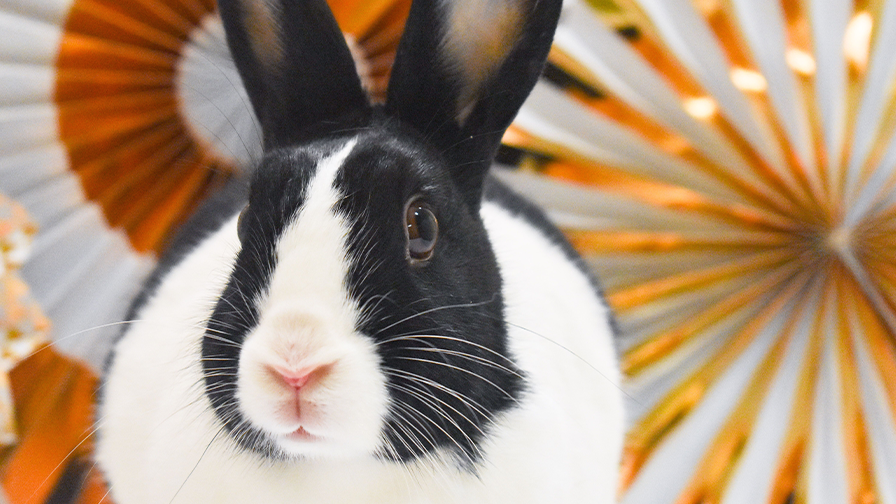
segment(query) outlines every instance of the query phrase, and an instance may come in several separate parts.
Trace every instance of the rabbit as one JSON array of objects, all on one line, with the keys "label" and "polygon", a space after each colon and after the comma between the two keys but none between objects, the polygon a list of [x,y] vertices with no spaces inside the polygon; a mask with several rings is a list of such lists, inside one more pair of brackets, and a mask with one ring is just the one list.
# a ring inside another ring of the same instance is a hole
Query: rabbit
[{"label": "rabbit", "polygon": [[383,104],[372,104],[362,87],[344,39],[325,0],[220,0],[219,7],[231,52],[263,131],[265,152],[247,183],[237,182],[199,213],[149,284],[107,365],[97,411],[96,458],[117,504],[168,503],[614,503],[624,434],[624,413],[612,318],[595,278],[543,212],[497,181],[489,170],[504,133],[542,72],[561,10],[562,0],[416,0],[412,5]]}]

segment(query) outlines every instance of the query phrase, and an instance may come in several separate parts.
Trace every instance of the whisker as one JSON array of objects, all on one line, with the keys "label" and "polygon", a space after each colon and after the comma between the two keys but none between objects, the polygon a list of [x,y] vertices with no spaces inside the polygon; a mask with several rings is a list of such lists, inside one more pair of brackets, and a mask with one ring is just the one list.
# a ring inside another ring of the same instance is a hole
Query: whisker
[{"label": "whisker", "polygon": [[[394,384],[390,384],[389,386],[403,391],[408,394],[429,405],[433,410],[450,423],[464,436],[469,443],[471,448],[476,451],[479,456],[484,458],[484,454],[474,441],[455,420],[448,415],[439,405],[432,401],[437,401],[450,409],[459,415],[470,424],[485,437],[485,432],[481,430],[477,424],[471,420],[465,415],[458,411],[449,404],[430,393],[415,387],[412,389]],[[464,449],[458,445],[461,452],[466,453]]]},{"label": "whisker", "polygon": [[416,334],[411,333],[407,334],[399,335],[376,343],[376,346],[389,343],[408,339],[410,340],[431,339],[452,341],[469,345],[487,352],[502,359],[508,363],[514,365],[516,364],[511,359],[497,351],[480,344],[460,338],[442,335],[428,334]]},{"label": "whisker", "polygon": [[426,363],[443,366],[462,372],[475,377],[489,384],[502,393],[513,402],[518,403],[518,400],[502,388],[490,380],[472,371],[446,363],[425,359],[400,356],[395,356],[396,359]]},{"label": "whisker", "polygon": [[442,306],[429,309],[414,314],[389,325],[377,331],[377,335],[398,325],[418,317],[426,315],[435,312],[449,309],[466,308],[473,308],[483,306],[492,302],[496,299],[497,295],[496,293],[490,300],[474,303],[466,303]]},{"label": "whisker", "polygon": [[401,377],[418,382],[424,385],[428,385],[443,391],[455,397],[461,401],[474,412],[486,418],[490,416],[486,408],[472,398],[456,390],[446,386],[433,380],[411,372],[388,367],[386,374],[397,377]]},{"label": "whisker", "polygon": [[208,444],[202,453],[190,472],[182,483],[169,502],[169,504],[173,503],[176,498],[193,474],[212,445],[218,437],[223,431],[224,427],[220,428],[212,439]]},{"label": "whisker", "polygon": [[559,348],[565,351],[586,365],[602,377],[630,400],[643,408],[647,407],[624,390],[621,386],[617,384],[612,380],[598,368],[592,364],[586,359],[582,357],[567,347],[556,341],[548,337],[537,332],[514,323],[507,322],[507,324],[538,337],[553,344]]}]

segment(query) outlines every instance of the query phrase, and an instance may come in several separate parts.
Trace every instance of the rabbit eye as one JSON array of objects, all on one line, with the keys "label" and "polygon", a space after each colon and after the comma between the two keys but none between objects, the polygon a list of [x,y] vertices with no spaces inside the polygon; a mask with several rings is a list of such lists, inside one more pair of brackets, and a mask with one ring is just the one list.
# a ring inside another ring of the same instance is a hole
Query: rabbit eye
[{"label": "rabbit eye", "polygon": [[432,257],[438,235],[438,223],[434,214],[427,204],[419,198],[414,198],[408,203],[405,213],[406,228],[408,240],[407,246],[409,258],[414,262],[426,261]]},{"label": "rabbit eye", "polygon": [[237,229],[238,237],[241,243],[245,243],[247,239],[248,235],[248,221],[247,217],[248,209],[248,204],[240,213],[238,219],[237,225]]}]

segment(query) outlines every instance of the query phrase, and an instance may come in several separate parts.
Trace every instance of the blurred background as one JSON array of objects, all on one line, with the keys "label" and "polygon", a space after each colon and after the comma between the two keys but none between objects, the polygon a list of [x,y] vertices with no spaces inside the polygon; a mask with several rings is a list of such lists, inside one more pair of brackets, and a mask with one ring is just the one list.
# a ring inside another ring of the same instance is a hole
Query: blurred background
[{"label": "blurred background", "polygon": [[[896,503],[896,79],[896,0],[567,0],[544,76],[507,134],[495,170],[500,178],[544,206],[600,277],[618,321],[630,426],[619,489],[622,503],[881,503]],[[104,360],[132,298],[175,230],[202,199],[251,167],[260,154],[259,132],[223,39],[213,0],[0,0],[0,427],[0,503],[110,502],[91,459],[92,405]],[[409,0],[330,0],[372,99],[382,100],[408,6]]]}]

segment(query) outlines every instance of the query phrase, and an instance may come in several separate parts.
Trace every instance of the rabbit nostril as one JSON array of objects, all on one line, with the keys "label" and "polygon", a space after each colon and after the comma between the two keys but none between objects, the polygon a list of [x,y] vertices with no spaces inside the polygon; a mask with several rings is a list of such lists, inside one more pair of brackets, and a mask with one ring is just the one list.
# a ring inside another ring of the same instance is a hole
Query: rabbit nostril
[{"label": "rabbit nostril", "polygon": [[318,381],[326,375],[332,366],[330,365],[317,365],[313,366],[298,367],[280,366],[271,366],[271,372],[276,378],[294,389],[299,390],[307,386],[311,383]]},{"label": "rabbit nostril", "polygon": [[281,374],[282,379],[289,385],[297,389],[303,387],[307,383],[310,378],[310,373],[306,374]]}]

